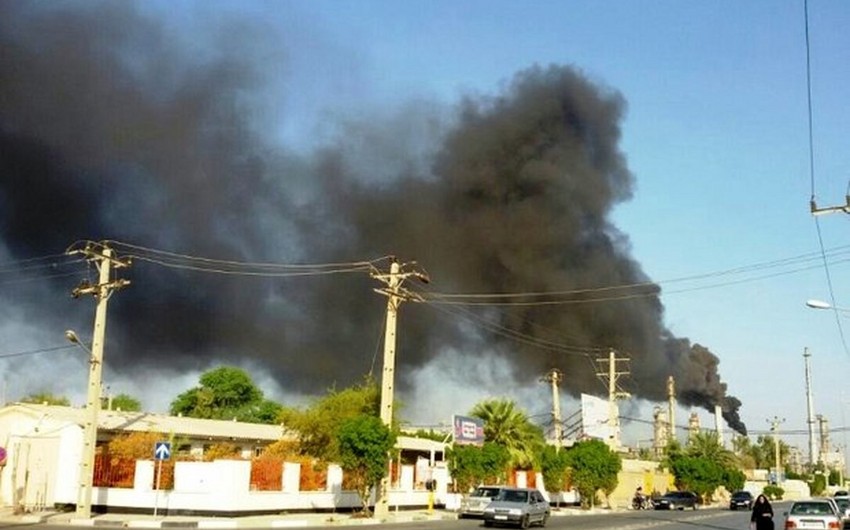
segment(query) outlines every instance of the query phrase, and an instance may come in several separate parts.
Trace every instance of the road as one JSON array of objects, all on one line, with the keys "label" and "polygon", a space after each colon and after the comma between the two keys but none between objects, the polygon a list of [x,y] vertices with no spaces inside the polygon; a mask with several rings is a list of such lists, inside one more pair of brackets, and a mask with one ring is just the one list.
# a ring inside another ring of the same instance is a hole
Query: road
[{"label": "road", "polygon": [[[648,529],[671,530],[748,530],[750,512],[746,510],[732,511],[714,508],[691,511],[633,511],[587,515],[553,516],[545,528],[548,530],[568,529],[573,530],[641,530]],[[484,528],[480,520],[465,519],[461,520],[419,521],[401,523],[373,525],[363,522],[357,525],[372,528],[379,526],[383,530],[479,530]],[[79,525],[55,525],[43,524],[21,525],[8,525],[0,524],[0,528],[8,528],[24,526],[37,529],[52,530],[63,528],[81,530]],[[776,528],[781,528],[783,522],[782,511],[788,508],[789,502],[774,504]],[[342,525],[310,525],[309,529],[338,528]],[[264,528],[261,526],[250,526],[250,528]]]}]

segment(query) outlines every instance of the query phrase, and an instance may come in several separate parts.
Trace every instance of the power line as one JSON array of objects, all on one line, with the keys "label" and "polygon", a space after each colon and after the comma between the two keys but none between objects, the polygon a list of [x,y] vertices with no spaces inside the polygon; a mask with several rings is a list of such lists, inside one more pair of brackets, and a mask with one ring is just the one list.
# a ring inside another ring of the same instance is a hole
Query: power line
[{"label": "power line", "polygon": [[39,349],[5,353],[0,353],[0,358],[10,358],[14,357],[32,355],[49,352],[57,351],[67,349],[75,348],[75,345],[67,345],[63,346],[59,346],[47,348],[43,348]]},{"label": "power line", "polygon": [[375,264],[387,260],[389,256],[366,261],[300,264],[265,262],[252,262],[216,259],[155,249],[118,241],[109,241],[114,246],[126,249],[124,253],[127,257],[169,268],[228,275],[274,277],[308,276],[360,272],[372,272],[375,268]]},{"label": "power line", "polygon": [[[555,291],[538,291],[506,293],[449,293],[431,292],[427,293],[427,300],[433,304],[464,306],[529,306],[574,305],[626,300],[666,295],[684,293],[752,282],[820,268],[821,264],[807,264],[813,261],[823,261],[822,253],[816,252],[737,268],[656,282],[645,282],[612,286]],[[744,274],[760,270],[792,266],[795,268],[755,276],[671,290],[661,291],[659,287],[666,284],[679,283],[736,274]],[[610,292],[619,290],[626,292],[604,296],[596,296],[577,298],[538,299],[543,298],[566,297]],[[847,253],[846,247],[839,247],[839,251],[833,250],[827,253],[833,258],[841,257]],[[834,263],[850,263],[850,257],[834,261]],[[627,292],[635,289],[649,289],[649,292]],[[518,298],[525,298],[525,300],[514,300]]]}]

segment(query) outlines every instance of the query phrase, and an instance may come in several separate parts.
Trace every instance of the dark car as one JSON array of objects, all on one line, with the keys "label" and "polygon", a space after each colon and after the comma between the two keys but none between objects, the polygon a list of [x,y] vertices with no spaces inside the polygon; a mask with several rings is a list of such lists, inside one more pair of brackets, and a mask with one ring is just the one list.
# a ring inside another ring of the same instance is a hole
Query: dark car
[{"label": "dark car", "polygon": [[666,509],[671,510],[677,509],[682,510],[689,508],[696,510],[699,498],[694,492],[686,491],[673,491],[667,493],[660,497],[654,500],[654,508],[660,510]]},{"label": "dark car", "polygon": [[538,490],[531,488],[503,488],[484,510],[483,515],[484,526],[488,527],[498,524],[515,525],[524,529],[533,524],[538,524],[542,527],[546,525],[550,514],[550,508],[549,504]]},{"label": "dark car", "polygon": [[731,496],[729,506],[730,510],[735,510],[739,508],[751,509],[754,501],[754,496],[748,491],[737,491]]}]

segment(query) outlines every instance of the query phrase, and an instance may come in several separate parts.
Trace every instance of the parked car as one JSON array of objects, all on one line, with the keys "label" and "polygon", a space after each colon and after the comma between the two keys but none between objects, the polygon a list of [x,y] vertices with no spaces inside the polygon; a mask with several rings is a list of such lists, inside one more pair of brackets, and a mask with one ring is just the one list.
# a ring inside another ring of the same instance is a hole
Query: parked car
[{"label": "parked car", "polygon": [[675,509],[682,510],[686,508],[697,509],[699,498],[694,492],[688,491],[673,491],[667,493],[660,497],[654,500],[654,509],[666,509],[671,510]]},{"label": "parked car", "polygon": [[783,512],[785,519],[784,528],[788,529],[799,528],[816,528],[826,530],[840,530],[843,526],[843,522],[841,516],[837,513],[834,502],[829,499],[810,499],[812,500],[795,501],[787,512]]},{"label": "parked car", "polygon": [[538,524],[542,527],[546,525],[550,514],[550,507],[548,502],[537,489],[525,488],[503,488],[484,510],[483,514],[484,526],[490,527],[496,524],[515,525],[524,529],[533,524]]},{"label": "parked car", "polygon": [[459,514],[459,518],[478,518],[482,517],[484,510],[491,501],[498,496],[500,492],[506,486],[479,486],[467,497],[461,502],[461,506]]},{"label": "parked car", "polygon": [[850,523],[850,497],[840,496],[842,497],[832,497],[828,499],[832,504],[841,520],[843,526],[847,526],[847,523]]},{"label": "parked car", "polygon": [[748,491],[737,491],[731,495],[729,506],[730,510],[735,510],[739,508],[751,509],[754,501],[754,496]]}]

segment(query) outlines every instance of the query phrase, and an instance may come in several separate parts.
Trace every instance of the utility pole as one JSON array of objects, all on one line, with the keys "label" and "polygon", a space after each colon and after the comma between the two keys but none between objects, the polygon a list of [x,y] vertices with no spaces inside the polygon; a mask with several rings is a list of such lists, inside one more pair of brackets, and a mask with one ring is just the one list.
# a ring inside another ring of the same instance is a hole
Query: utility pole
[{"label": "utility pole", "polygon": [[630,394],[618,390],[617,381],[621,375],[629,375],[629,371],[617,372],[616,365],[617,361],[627,362],[629,358],[617,358],[614,350],[610,349],[608,359],[597,359],[597,362],[608,362],[608,372],[597,372],[597,376],[604,381],[607,380],[608,386],[609,414],[608,422],[612,433],[608,441],[609,447],[613,450],[617,450],[620,446],[619,410],[617,400],[628,398]]},{"label": "utility pole", "polygon": [[779,425],[785,422],[784,418],[780,419],[774,415],[774,420],[768,420],[771,424],[771,432],[773,433],[774,449],[774,456],[776,479],[776,484],[780,485],[782,476],[781,472],[780,455],[780,449],[778,433]]},{"label": "utility pole", "polygon": [[552,412],[552,418],[554,429],[554,435],[556,451],[560,450],[562,443],[562,424],[560,408],[559,387],[559,383],[563,380],[563,376],[560,370],[553,368],[547,374],[541,381],[551,383],[553,403]]},{"label": "utility pole", "polygon": [[809,449],[809,463],[812,469],[819,460],[815,436],[815,418],[813,400],[811,365],[810,361],[811,355],[807,346],[804,350],[805,377],[807,408],[808,439]]},{"label": "utility pole", "polygon": [[98,283],[94,285],[85,280],[71,292],[74,298],[89,294],[93,296],[97,302],[92,343],[90,354],[90,364],[83,443],[79,474],[79,487],[76,509],[76,516],[82,518],[90,518],[92,510],[92,490],[97,437],[98,416],[101,406],[102,374],[107,308],[108,301],[114,291],[129,285],[129,280],[123,279],[111,280],[111,268],[122,268],[130,266],[130,261],[114,258],[112,249],[104,242],[99,243],[89,242],[81,249],[69,248],[65,254],[84,254],[88,261],[95,264],[99,271]]},{"label": "utility pole", "polygon": [[[397,317],[400,304],[404,301],[421,301],[421,297],[403,288],[402,284],[408,277],[414,277],[425,283],[429,283],[430,279],[426,272],[418,270],[402,270],[416,263],[400,265],[395,258],[391,258],[390,273],[372,271],[371,276],[385,284],[386,288],[375,289],[375,291],[388,297],[384,343],[384,350],[381,395],[380,410],[380,417],[383,423],[389,427],[392,426]],[[383,476],[377,494],[374,517],[380,519],[386,518],[389,512],[388,495],[388,476]],[[388,458],[388,470],[391,470],[391,459]]]}]

